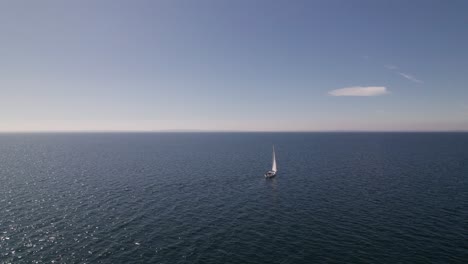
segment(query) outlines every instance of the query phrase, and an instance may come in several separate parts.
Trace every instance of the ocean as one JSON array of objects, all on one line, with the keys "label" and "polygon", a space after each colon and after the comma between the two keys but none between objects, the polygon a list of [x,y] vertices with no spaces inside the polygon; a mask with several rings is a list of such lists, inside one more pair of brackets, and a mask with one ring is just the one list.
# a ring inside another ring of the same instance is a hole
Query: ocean
[{"label": "ocean", "polygon": [[[21,133],[17,134],[0,134],[0,263],[274,263],[468,263],[468,133]],[[272,179],[265,179],[263,174],[271,168],[271,147],[275,144],[279,175]]]}]

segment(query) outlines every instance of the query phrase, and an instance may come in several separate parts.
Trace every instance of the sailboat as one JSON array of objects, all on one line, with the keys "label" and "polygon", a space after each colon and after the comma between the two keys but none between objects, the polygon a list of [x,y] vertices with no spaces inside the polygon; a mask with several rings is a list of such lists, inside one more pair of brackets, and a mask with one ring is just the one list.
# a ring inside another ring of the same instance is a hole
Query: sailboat
[{"label": "sailboat", "polygon": [[271,170],[266,172],[264,176],[266,177],[264,178],[271,178],[275,176],[276,176],[277,170],[275,154],[275,150],[273,145],[272,160],[272,168]]}]

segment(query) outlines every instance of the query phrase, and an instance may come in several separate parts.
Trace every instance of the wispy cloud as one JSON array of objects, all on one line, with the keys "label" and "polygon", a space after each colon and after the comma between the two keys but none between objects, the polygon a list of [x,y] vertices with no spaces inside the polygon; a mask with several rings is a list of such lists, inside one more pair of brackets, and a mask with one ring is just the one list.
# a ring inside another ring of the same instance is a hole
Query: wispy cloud
[{"label": "wispy cloud", "polygon": [[399,67],[395,65],[389,64],[387,64],[383,66],[391,71],[392,71],[406,79],[416,83],[423,83],[423,81],[410,74],[401,72],[402,71],[398,71],[399,69]]},{"label": "wispy cloud", "polygon": [[397,72],[399,75],[413,82],[418,83],[423,83],[423,81],[418,79],[415,77],[409,74],[403,73],[401,72]]},{"label": "wispy cloud", "polygon": [[387,87],[379,86],[370,86],[366,87],[360,86],[357,86],[353,87],[347,87],[330,91],[329,94],[333,96],[377,96],[384,95],[389,93],[386,88]]},{"label": "wispy cloud", "polygon": [[384,65],[384,67],[390,70],[395,70],[399,68],[397,66],[390,64],[386,64],[388,65]]}]

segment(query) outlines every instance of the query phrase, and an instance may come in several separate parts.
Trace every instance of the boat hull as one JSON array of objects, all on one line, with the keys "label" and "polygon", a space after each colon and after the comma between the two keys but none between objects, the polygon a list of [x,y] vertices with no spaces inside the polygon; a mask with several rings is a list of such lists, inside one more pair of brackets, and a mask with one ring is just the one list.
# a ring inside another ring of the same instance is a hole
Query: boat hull
[{"label": "boat hull", "polygon": [[276,172],[272,171],[269,171],[264,174],[265,178],[272,178],[276,176]]}]

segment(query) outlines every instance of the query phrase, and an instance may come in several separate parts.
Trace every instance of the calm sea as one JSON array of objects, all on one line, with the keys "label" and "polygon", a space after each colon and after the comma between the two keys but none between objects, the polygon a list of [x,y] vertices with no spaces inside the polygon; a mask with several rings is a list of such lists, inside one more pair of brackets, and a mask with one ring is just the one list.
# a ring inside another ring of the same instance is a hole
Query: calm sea
[{"label": "calm sea", "polygon": [[[46,134],[0,134],[0,263],[293,263],[468,263],[468,133],[78,133]],[[271,168],[271,145],[275,144],[279,173],[275,179],[265,180],[262,173]]]}]

